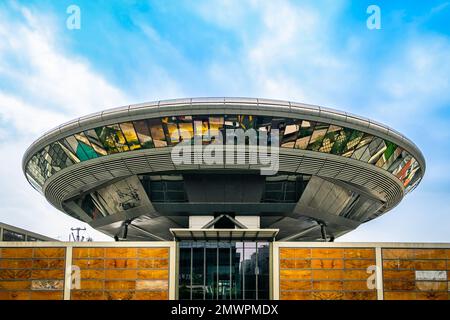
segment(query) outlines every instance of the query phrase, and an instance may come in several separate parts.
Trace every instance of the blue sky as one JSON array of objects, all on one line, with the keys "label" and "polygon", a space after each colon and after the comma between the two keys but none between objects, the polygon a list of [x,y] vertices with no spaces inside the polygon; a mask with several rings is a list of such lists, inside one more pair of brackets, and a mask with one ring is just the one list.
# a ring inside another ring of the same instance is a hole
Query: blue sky
[{"label": "blue sky", "polygon": [[[223,96],[262,97],[296,101],[336,108],[371,118],[395,128],[413,140],[423,152],[427,161],[427,171],[421,184],[392,211],[339,239],[343,241],[450,241],[450,174],[447,168],[450,150],[450,1],[444,1],[298,1],[108,1],[1,1],[0,6],[0,152],[2,163],[0,170],[0,221],[36,231],[60,239],[66,239],[70,228],[83,224],[62,214],[48,204],[24,179],[21,169],[21,158],[28,145],[42,133],[65,121],[110,107],[161,99],[201,96]],[[381,30],[368,30],[366,8],[372,4],[378,5],[381,11]],[[73,4],[81,9],[81,30],[66,29],[67,7]],[[97,240],[108,239],[90,228],[89,233]]]}]

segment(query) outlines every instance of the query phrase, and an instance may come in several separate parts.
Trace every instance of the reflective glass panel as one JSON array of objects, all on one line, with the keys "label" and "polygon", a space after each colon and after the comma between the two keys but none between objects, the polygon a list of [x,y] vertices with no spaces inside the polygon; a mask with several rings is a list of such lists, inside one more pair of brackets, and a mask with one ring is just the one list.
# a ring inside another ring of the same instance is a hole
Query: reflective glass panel
[{"label": "reflective glass panel", "polygon": [[314,125],[315,123],[310,121],[304,120],[303,120],[299,129],[299,134],[295,144],[295,148],[305,150],[307,147],[311,138],[312,132],[313,134]]},{"label": "reflective glass panel", "polygon": [[7,229],[3,229],[3,236],[2,241],[25,241],[25,236],[24,234],[13,231]]},{"label": "reflective glass panel", "polygon": [[180,253],[179,258],[179,278],[178,291],[179,295],[178,298],[182,300],[187,300],[191,299],[191,254],[192,248],[188,247],[180,247],[179,252]]},{"label": "reflective glass panel", "polygon": [[333,145],[331,149],[331,154],[342,155],[347,145],[347,143],[354,133],[354,130],[345,128],[342,128],[334,138],[335,140]]},{"label": "reflective glass panel", "polygon": [[166,147],[167,143],[163,128],[161,122],[161,120],[157,118],[153,119],[149,119],[147,120],[153,140],[155,147],[159,148],[160,147]]},{"label": "reflective glass panel", "polygon": [[134,150],[142,148],[141,147],[138,137],[135,130],[132,122],[126,122],[120,124],[120,128],[122,131],[130,150]]},{"label": "reflective glass panel", "polygon": [[64,151],[74,164],[80,162],[80,160],[70,146],[66,140],[67,139],[62,139],[58,141]]},{"label": "reflective glass panel", "polygon": [[197,139],[201,139],[203,145],[204,144],[205,145],[210,143],[209,138],[209,116],[203,115],[199,115],[197,116],[193,116],[193,121],[194,137]]},{"label": "reflective glass panel", "polygon": [[269,300],[269,293],[270,289],[269,286],[270,272],[269,268],[270,254],[269,242],[257,242],[257,299],[260,300],[264,299],[265,300]]},{"label": "reflective glass panel", "polygon": [[119,152],[118,148],[116,147],[115,138],[115,130],[108,126],[104,126],[106,127],[100,127],[95,129],[95,131],[104,148],[107,152],[109,154],[113,154]]},{"label": "reflective glass panel", "polygon": [[223,133],[224,127],[224,117],[220,116],[210,116],[209,119],[209,131],[210,137],[207,139],[213,141],[213,139],[214,135],[225,134]]},{"label": "reflective glass panel", "polygon": [[118,124],[115,124],[106,126],[110,131],[109,131],[113,139],[117,149],[120,152],[129,151],[130,149],[125,138],[123,133]]},{"label": "reflective glass panel", "polygon": [[219,262],[218,269],[218,285],[217,289],[218,293],[218,300],[227,300],[231,299],[231,278],[230,280],[231,272],[231,255],[230,257],[231,252],[229,247],[230,243],[225,243],[219,242],[219,250],[218,248],[219,253],[218,262]]},{"label": "reflective glass panel", "polygon": [[280,134],[282,134],[280,141],[282,141],[280,143],[281,147],[289,148],[293,148],[295,145],[299,133],[299,129],[301,125],[301,120],[293,119],[295,120],[287,121],[286,122],[282,131],[280,130]]},{"label": "reflective glass panel", "polygon": [[108,154],[104,147],[103,148],[103,144],[98,137],[96,131],[93,129],[85,131],[86,138],[87,137],[89,140],[90,144],[94,150],[99,156],[103,156]]},{"label": "reflective glass panel", "polygon": [[179,129],[180,135],[182,140],[189,140],[193,138],[194,133],[193,128],[192,117],[190,116],[177,116],[178,127]]},{"label": "reflective glass panel", "polygon": [[38,160],[37,155],[36,155],[32,157],[28,163],[28,171],[29,171],[31,176],[36,180],[41,187],[42,187],[45,182],[45,178],[44,178],[38,165]]},{"label": "reflective glass panel", "polygon": [[176,117],[163,117],[161,120],[166,137],[166,140],[170,142],[171,145],[175,145],[179,143],[181,140],[176,120]]},{"label": "reflective glass panel", "polygon": [[205,247],[206,262],[205,269],[206,267],[205,274],[206,279],[205,290],[205,299],[209,300],[216,299],[217,295],[217,282],[218,278],[217,269],[217,244],[214,242],[205,242],[206,249]]},{"label": "reflective glass panel", "polygon": [[65,139],[77,157],[80,161],[85,161],[91,159],[92,157],[90,144],[87,138],[85,140],[83,136],[79,134],[75,134],[75,135],[67,137]]},{"label": "reflective glass panel", "polygon": [[353,154],[352,154],[351,158],[359,160],[362,158],[366,150],[374,137],[372,135],[368,134],[365,133],[361,139],[357,146],[354,150]]},{"label": "reflective glass panel", "polygon": [[[371,164],[375,164],[382,155],[384,151],[385,151],[387,147],[385,142],[386,141],[382,139],[377,137],[378,138],[373,139],[371,143],[369,145],[366,151],[367,154],[368,152],[369,158],[367,162]],[[364,157],[359,160],[364,160]]]},{"label": "reflective glass panel", "polygon": [[48,152],[52,160],[51,161],[51,165],[55,171],[59,171],[65,168],[74,164],[74,163],[65,151],[59,142],[56,142],[51,144],[49,149]]},{"label": "reflective glass panel", "polygon": [[209,241],[180,241],[180,245],[178,290],[180,299],[268,299],[269,295],[269,242],[249,242],[215,241]]},{"label": "reflective glass panel", "polygon": [[238,119],[238,115],[225,115],[224,118],[224,128],[227,129],[236,129],[240,128],[240,124]]},{"label": "reflective glass panel", "polygon": [[205,269],[204,260],[204,255],[205,251],[203,247],[192,247],[192,280],[191,284],[192,296],[192,300],[204,300],[205,296],[204,287],[204,267]]},{"label": "reflective glass panel", "polygon": [[320,123],[316,123],[314,127],[314,130],[311,136],[307,149],[310,150],[314,151],[318,151],[321,146],[323,139],[324,138],[329,126],[328,124]]},{"label": "reflective glass panel", "polygon": [[139,120],[133,122],[136,133],[140,142],[140,144],[144,149],[153,148],[154,146],[146,120]]},{"label": "reflective glass panel", "polygon": [[332,148],[334,145],[339,136],[341,131],[342,131],[342,127],[334,125],[330,125],[327,132],[324,137],[322,141],[322,145],[319,149],[320,152],[326,153],[330,153]]},{"label": "reflective glass panel", "polygon": [[385,140],[386,148],[379,158],[375,164],[376,166],[380,167],[384,167],[384,165],[388,162],[390,162],[390,159],[393,158],[395,152],[397,148],[397,145],[391,142]]},{"label": "reflective glass panel", "polygon": [[[345,142],[345,145],[343,151],[341,151],[343,157],[351,157],[354,151],[357,147],[361,141],[364,135],[364,133],[360,131],[354,130],[353,131],[351,135],[348,140],[348,141]],[[338,151],[336,151],[336,154],[338,154]],[[332,152],[333,154],[333,149]]]},{"label": "reflective glass panel", "polygon": [[238,115],[238,119],[239,127],[245,130],[247,130],[253,128],[254,128],[254,119],[255,117],[251,115]]},{"label": "reflective glass panel", "polygon": [[417,165],[417,170],[415,170],[413,175],[411,175],[410,180],[407,182],[406,187],[406,191],[407,193],[414,189],[420,181],[421,179],[422,173],[422,169],[418,166]]},{"label": "reflective glass panel", "polygon": [[48,154],[49,146],[48,146],[43,149],[37,154],[37,164],[39,168],[40,171],[45,179],[49,178],[54,172],[50,164],[52,159],[51,158]]},{"label": "reflective glass panel", "polygon": [[257,260],[256,251],[256,243],[252,242],[244,242],[244,263],[243,270],[244,284],[244,288],[243,299],[248,300],[253,300],[257,298],[256,294],[257,288],[256,270],[257,266],[256,264]]}]

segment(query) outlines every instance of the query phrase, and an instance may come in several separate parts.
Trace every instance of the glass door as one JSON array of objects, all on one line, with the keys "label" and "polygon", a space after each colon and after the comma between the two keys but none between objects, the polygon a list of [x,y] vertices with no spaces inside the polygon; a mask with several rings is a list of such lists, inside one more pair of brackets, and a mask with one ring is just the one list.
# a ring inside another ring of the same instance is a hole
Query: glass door
[{"label": "glass door", "polygon": [[252,300],[269,298],[269,242],[250,242],[184,241],[180,243],[179,270],[179,299],[204,299],[208,300],[215,299],[221,300],[240,299]]}]

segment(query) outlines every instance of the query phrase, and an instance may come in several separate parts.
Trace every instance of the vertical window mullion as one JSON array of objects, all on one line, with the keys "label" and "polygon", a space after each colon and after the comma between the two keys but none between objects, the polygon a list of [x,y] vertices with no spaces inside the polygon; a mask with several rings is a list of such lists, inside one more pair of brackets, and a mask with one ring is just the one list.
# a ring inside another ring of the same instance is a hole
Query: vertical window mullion
[{"label": "vertical window mullion", "polygon": [[256,247],[255,256],[256,254],[255,261],[256,266],[255,275],[256,279],[255,280],[255,300],[258,300],[258,278],[260,270],[259,269],[258,257],[259,253],[258,242],[255,242]]},{"label": "vertical window mullion", "polygon": [[206,276],[207,278],[206,269],[206,242],[203,246],[203,254],[204,252],[203,259],[203,280],[204,278],[203,285],[203,300],[206,300]]},{"label": "vertical window mullion", "polygon": [[217,276],[216,283],[216,300],[218,300],[219,294],[219,246],[217,243],[216,248],[216,278]]},{"label": "vertical window mullion", "polygon": [[229,298],[231,301],[232,295],[232,265],[231,248],[231,243],[230,241],[229,254],[229,292]]},{"label": "vertical window mullion", "polygon": [[[243,278],[242,287],[242,299],[245,300],[245,269],[242,265],[242,280]],[[243,245],[243,260],[244,262],[246,257],[245,252],[245,240],[242,245]]]},{"label": "vertical window mullion", "polygon": [[191,249],[190,260],[190,300],[192,300],[192,287],[193,271],[193,245],[191,245],[190,251]]}]

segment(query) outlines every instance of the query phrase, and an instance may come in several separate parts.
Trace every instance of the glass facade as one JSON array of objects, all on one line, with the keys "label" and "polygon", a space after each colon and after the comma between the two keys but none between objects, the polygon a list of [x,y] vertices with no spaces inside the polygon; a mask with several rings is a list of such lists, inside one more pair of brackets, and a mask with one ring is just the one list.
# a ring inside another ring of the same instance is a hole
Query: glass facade
[{"label": "glass facade", "polygon": [[12,231],[7,229],[3,229],[3,234],[2,241],[26,241],[26,235],[18,232]]},{"label": "glass facade", "polygon": [[194,116],[174,116],[130,121],[98,127],[71,135],[47,146],[35,154],[28,162],[26,168],[26,174],[31,184],[40,190],[47,179],[57,172],[76,163],[111,154],[143,149],[173,146],[184,140],[194,137],[202,137],[203,144],[211,144],[214,136],[226,129],[242,129],[246,130],[252,128],[260,132],[270,132],[272,128],[280,130],[280,148],[286,148],[308,150],[317,152],[334,154],[372,164],[393,174],[399,179],[408,191],[414,187],[419,182],[422,175],[420,165],[407,151],[387,140],[356,130],[314,121],[263,116],[245,115],[196,115]]},{"label": "glass facade", "polygon": [[300,198],[308,183],[311,177],[307,175],[275,175],[273,176],[267,176],[266,178],[262,201],[263,202],[286,203],[296,203]]},{"label": "glass facade", "polygon": [[238,300],[242,299],[253,300],[269,299],[269,259],[270,251],[268,242],[252,242],[200,241],[181,241],[179,245],[179,267],[178,286],[179,300],[209,300],[213,299],[228,300]]}]

